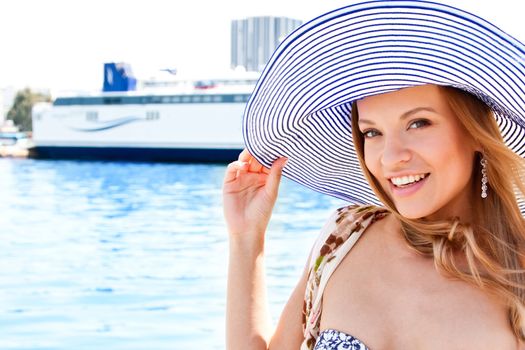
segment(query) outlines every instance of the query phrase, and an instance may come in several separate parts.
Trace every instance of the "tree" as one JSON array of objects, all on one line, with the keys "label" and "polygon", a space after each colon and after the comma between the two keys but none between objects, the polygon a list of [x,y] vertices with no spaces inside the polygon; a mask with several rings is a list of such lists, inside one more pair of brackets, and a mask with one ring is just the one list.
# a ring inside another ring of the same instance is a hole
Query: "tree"
[{"label": "tree", "polygon": [[29,88],[25,88],[25,89],[18,91],[15,97],[13,104],[11,108],[7,114],[7,119],[13,120],[14,124],[18,126],[21,131],[32,131],[32,124],[31,113],[33,105],[38,102],[50,102],[52,98],[48,95],[40,93],[32,92]]}]

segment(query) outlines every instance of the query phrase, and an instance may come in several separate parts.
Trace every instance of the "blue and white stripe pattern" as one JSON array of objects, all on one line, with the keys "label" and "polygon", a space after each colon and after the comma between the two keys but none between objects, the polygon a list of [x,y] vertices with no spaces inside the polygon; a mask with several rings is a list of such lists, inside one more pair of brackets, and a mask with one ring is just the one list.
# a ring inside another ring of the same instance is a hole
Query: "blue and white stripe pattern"
[{"label": "blue and white stripe pattern", "polygon": [[380,204],[362,174],[352,141],[350,119],[351,103],[359,98],[424,84],[435,84],[453,86],[469,91],[485,101],[493,110],[508,146],[519,155],[525,157],[525,46],[515,39],[481,18],[450,6],[426,1],[387,0],[362,2],[333,11],[314,19],[300,27],[282,42],[266,66],[246,107],[243,122],[244,137],[247,148],[262,164],[269,166],[279,156],[289,157],[284,175],[315,190],[356,203]]}]

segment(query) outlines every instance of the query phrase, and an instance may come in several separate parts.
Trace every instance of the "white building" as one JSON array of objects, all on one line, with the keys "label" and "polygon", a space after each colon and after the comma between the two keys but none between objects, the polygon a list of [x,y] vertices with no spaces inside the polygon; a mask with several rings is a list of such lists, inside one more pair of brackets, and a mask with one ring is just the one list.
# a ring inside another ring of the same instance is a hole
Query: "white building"
[{"label": "white building", "polygon": [[239,67],[243,67],[248,71],[254,71],[258,72],[262,71],[265,65],[274,51],[282,40],[291,32],[302,24],[300,20],[283,17],[275,17],[265,16],[263,17],[250,17],[245,19],[233,20],[231,24],[231,66],[234,70]]}]

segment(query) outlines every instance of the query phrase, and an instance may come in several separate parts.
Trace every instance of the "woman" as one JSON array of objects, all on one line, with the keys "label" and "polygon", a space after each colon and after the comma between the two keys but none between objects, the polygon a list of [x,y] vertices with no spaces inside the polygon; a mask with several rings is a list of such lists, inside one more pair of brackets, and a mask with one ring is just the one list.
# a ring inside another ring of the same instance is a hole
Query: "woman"
[{"label": "woman", "polygon": [[[224,185],[224,210],[230,236],[230,258],[227,311],[227,349],[491,349],[525,349],[525,223],[522,215],[524,190],[525,69],[522,64],[525,46],[477,16],[447,6],[421,1],[375,1],[356,4],[327,14],[304,25],[283,42],[264,71],[245,112],[244,129],[248,149],[227,169]],[[360,204],[338,209],[320,232],[302,276],[286,306],[274,331],[268,320],[264,281],[264,235],[277,195],[281,173],[313,189]]]}]

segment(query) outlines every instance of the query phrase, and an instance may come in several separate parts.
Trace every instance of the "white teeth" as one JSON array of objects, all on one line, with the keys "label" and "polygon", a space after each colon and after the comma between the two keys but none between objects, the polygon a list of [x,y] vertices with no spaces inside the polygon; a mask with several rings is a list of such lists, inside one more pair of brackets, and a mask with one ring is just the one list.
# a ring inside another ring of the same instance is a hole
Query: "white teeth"
[{"label": "white teeth", "polygon": [[426,174],[419,174],[415,175],[405,176],[401,177],[391,178],[392,183],[397,186],[401,186],[416,182],[425,178]]}]

